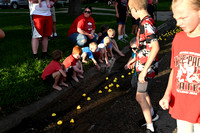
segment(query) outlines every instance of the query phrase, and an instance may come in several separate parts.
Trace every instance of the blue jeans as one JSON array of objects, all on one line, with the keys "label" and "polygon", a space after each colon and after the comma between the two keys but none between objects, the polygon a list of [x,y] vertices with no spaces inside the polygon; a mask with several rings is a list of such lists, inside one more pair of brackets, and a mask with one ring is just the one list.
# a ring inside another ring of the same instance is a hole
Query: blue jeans
[{"label": "blue jeans", "polygon": [[92,39],[90,39],[86,36],[82,34],[78,33],[75,33],[71,34],[68,38],[70,41],[71,42],[76,44],[82,47],[85,46],[89,46],[89,43],[94,42],[98,41],[97,40],[98,35],[96,34],[93,35],[96,36]]}]

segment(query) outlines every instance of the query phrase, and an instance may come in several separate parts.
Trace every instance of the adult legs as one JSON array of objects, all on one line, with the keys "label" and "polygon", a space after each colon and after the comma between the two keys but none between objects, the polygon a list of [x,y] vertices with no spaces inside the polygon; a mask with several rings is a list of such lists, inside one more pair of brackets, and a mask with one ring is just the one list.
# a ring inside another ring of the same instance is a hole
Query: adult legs
[{"label": "adult legs", "polygon": [[122,37],[123,39],[122,29],[123,25],[122,24],[118,24],[118,39],[119,41]]},{"label": "adult legs", "polygon": [[39,38],[32,38],[32,43],[31,41],[32,45],[32,48],[33,54],[37,54],[39,45]]}]

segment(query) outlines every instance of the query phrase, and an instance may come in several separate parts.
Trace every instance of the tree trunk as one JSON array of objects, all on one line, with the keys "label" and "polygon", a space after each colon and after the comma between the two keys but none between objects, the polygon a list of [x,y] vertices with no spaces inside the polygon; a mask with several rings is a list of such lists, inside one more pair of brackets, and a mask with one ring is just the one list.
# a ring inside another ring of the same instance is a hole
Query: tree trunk
[{"label": "tree trunk", "polygon": [[69,15],[72,16],[79,16],[81,13],[81,0],[70,0],[69,7]]}]

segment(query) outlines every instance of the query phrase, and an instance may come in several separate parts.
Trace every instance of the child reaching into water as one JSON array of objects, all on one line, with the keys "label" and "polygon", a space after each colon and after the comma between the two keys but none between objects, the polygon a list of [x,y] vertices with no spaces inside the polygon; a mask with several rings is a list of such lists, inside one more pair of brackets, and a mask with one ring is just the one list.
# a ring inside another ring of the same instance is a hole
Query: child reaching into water
[{"label": "child reaching into water", "polygon": [[98,48],[98,46],[95,42],[91,42],[89,45],[89,47],[84,47],[82,48],[82,52],[83,52],[81,56],[82,57],[82,61],[83,63],[87,63],[86,58],[86,57],[90,57],[88,58],[91,59],[96,66],[99,71],[101,68],[95,59],[93,55],[93,53],[95,53]]},{"label": "child reaching into water", "polygon": [[137,80],[138,82],[137,78],[137,74],[135,69],[136,59],[136,52],[138,49],[137,45],[136,44],[136,38],[133,38],[130,42],[130,48],[132,52],[131,55],[132,53],[132,55],[127,63],[124,67],[125,70],[130,69],[132,69],[134,72],[133,76],[131,80],[131,82],[132,88],[136,88],[137,86]]},{"label": "child reaching into water", "polygon": [[64,68],[63,64],[60,63],[60,59],[61,60],[63,55],[62,51],[58,50],[55,50],[52,54],[52,56],[53,60],[47,65],[43,72],[41,76],[42,79],[45,83],[50,84],[53,86],[51,87],[57,90],[62,90],[62,88],[58,85],[62,85],[66,87],[67,87],[69,86],[65,83],[64,82],[64,78],[66,78],[66,75],[67,77],[65,70],[64,72]]},{"label": "child reaching into water", "polygon": [[68,75],[68,76],[72,76],[73,79],[77,82],[79,82],[78,78],[77,79],[77,75],[80,79],[81,78],[83,79],[84,78],[82,74],[83,74],[84,71],[83,70],[82,64],[80,60],[79,59],[82,53],[82,49],[78,46],[75,46],[72,51],[72,54],[66,58],[63,62],[63,66],[64,65],[67,72],[68,72],[68,71],[71,67],[73,70],[73,71],[72,75]]},{"label": "child reaching into water", "polygon": [[177,26],[181,27],[183,31],[176,34],[172,43],[171,62],[171,70],[169,78],[167,87],[165,93],[163,97],[159,103],[164,110],[169,109],[169,112],[173,118],[175,118],[177,122],[177,133],[200,133],[200,68],[200,25],[200,0],[173,0],[171,8],[173,13],[173,17],[177,20]]},{"label": "child reaching into water", "polygon": [[109,37],[105,37],[104,40],[104,42],[99,44],[98,47],[98,48],[100,52],[99,58],[98,56],[100,62],[103,63],[103,62],[102,60],[104,55],[105,59],[107,67],[110,67],[110,64],[108,60],[107,49],[110,49],[110,42],[111,42]]},{"label": "child reaching into water", "polygon": [[111,28],[109,29],[108,29],[107,33],[109,38],[111,38],[111,47],[110,51],[111,49],[110,54],[112,51],[112,49],[116,52],[121,56],[125,56],[119,49],[117,44],[114,38],[115,36],[115,30]]}]

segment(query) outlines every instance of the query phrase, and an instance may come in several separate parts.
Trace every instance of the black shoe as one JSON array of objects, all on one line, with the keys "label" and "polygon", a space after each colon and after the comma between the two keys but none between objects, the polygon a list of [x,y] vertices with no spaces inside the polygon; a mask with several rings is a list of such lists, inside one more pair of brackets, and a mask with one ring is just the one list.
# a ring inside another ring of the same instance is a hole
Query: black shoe
[{"label": "black shoe", "polygon": [[48,53],[44,52],[43,51],[41,58],[42,59],[50,59],[51,57]]},{"label": "black shoe", "polygon": [[147,129],[145,133],[155,133],[153,132],[149,129]]},{"label": "black shoe", "polygon": [[[142,119],[137,122],[139,126],[145,126],[146,125],[146,121],[144,117],[143,119]],[[152,122],[153,122],[159,119],[159,115],[155,112],[153,116],[152,117]]]},{"label": "black shoe", "polygon": [[33,54],[33,58],[36,59],[38,59],[38,54]]}]

